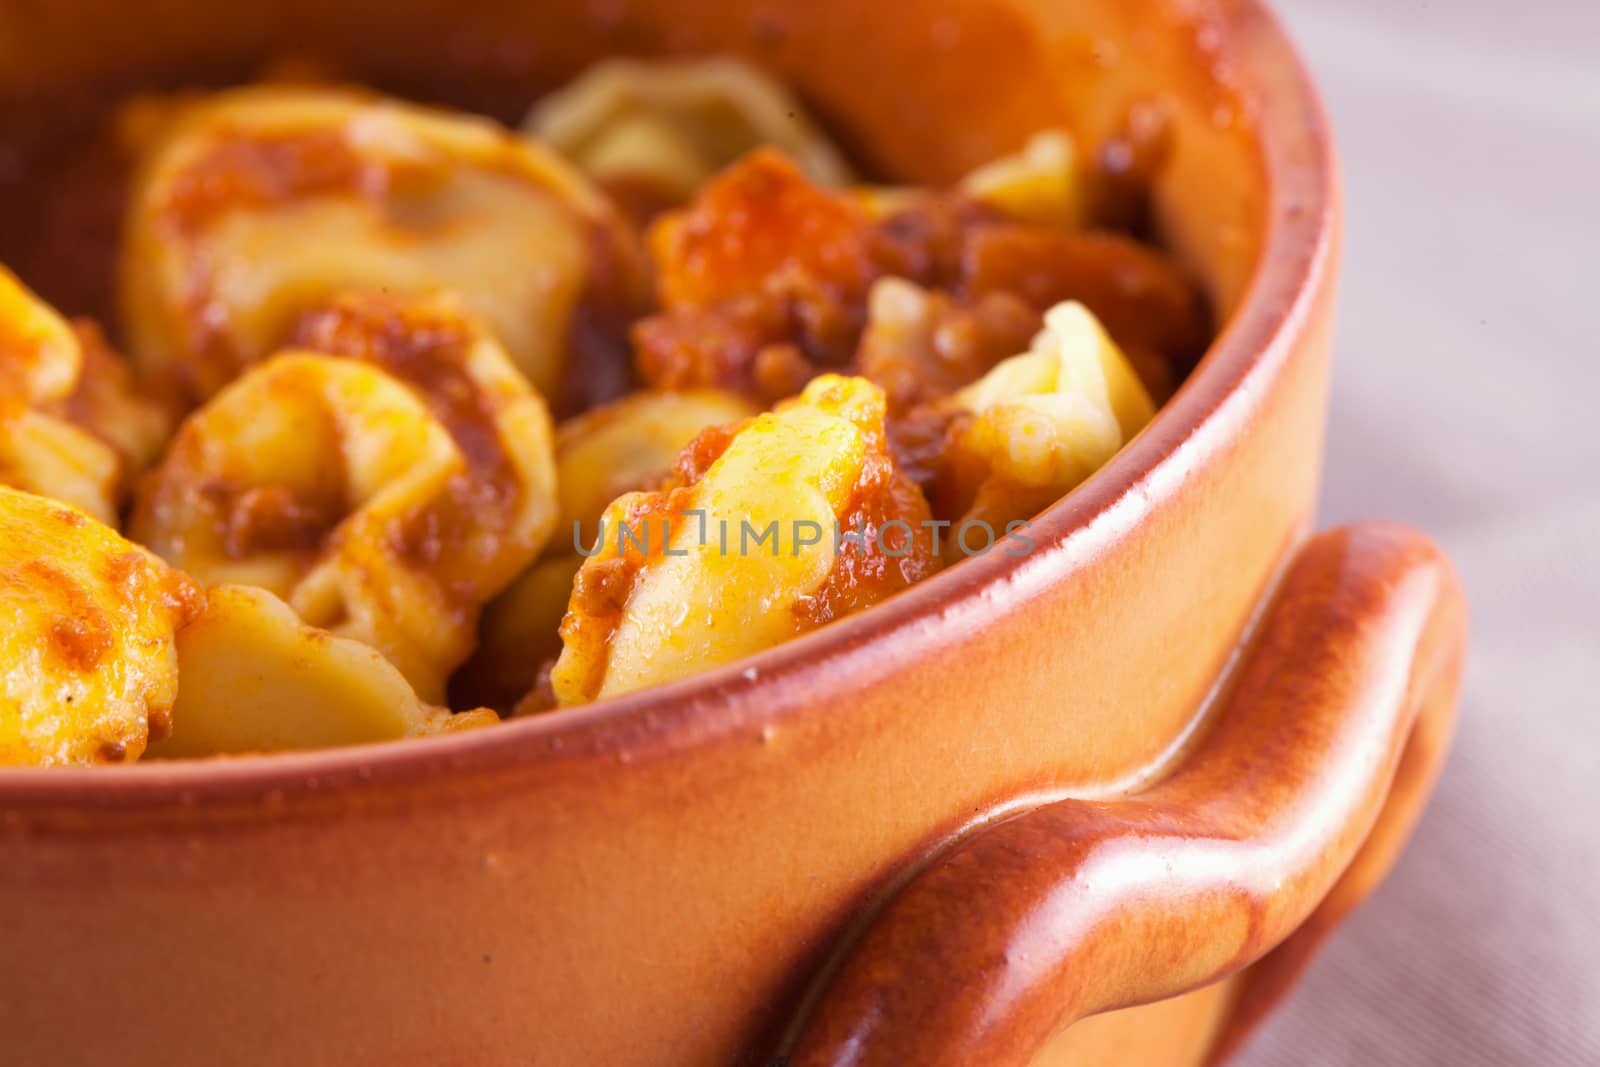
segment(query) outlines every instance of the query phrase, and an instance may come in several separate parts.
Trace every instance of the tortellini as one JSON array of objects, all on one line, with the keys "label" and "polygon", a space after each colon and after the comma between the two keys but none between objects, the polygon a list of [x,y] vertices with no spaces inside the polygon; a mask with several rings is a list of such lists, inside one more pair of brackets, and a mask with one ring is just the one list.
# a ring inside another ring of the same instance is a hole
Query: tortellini
[{"label": "tortellini", "polygon": [[1018,153],[991,161],[968,174],[960,184],[960,191],[998,210],[1014,221],[1072,229],[1082,228],[1087,222],[1087,193],[1073,138],[1063,130],[1047,130],[1034,135]]},{"label": "tortellini", "polygon": [[582,176],[554,154],[489,122],[351,91],[262,85],[213,95],[182,110],[156,140],[135,181],[122,268],[122,309],[133,355],[145,371],[200,401],[215,393],[244,368],[282,347],[301,312],[346,289],[421,294],[452,290],[491,326],[523,374],[548,397],[557,397],[569,362],[591,375],[601,363],[622,363],[626,321],[648,290],[642,254],[632,230]]},{"label": "tortellini", "polygon": [[209,591],[205,612],[177,635],[177,659],[180,684],[170,735],[149,747],[150,757],[186,757],[324,747],[405,738],[494,724],[499,717],[487,709],[457,713],[422,702],[396,668],[370,646],[304,625],[284,602],[261,588],[222,585]]},{"label": "tortellini", "polygon": [[734,660],[881,600],[936,570],[928,507],[919,489],[895,467],[884,438],[884,394],[865,379],[826,375],[811,382],[800,397],[739,425],[706,431],[683,452],[674,478],[658,491],[623,495],[607,509],[596,554],[580,569],[562,631],[564,648],[549,678],[556,701],[571,704],[639,689]]},{"label": "tortellini", "polygon": [[395,667],[373,648],[305,625],[286,604],[262,588],[225,585],[203,593],[186,575],[74,508],[34,495],[0,487],[0,663],[0,765],[60,766],[131,762],[139,758],[205,755],[316,747],[417,736],[492,724],[499,716],[483,709],[458,713],[422,702]]},{"label": "tortellini", "polygon": [[75,508],[28,493],[0,487],[0,675],[0,765],[78,765],[131,762],[170,730],[179,686],[175,635],[200,612],[204,599],[192,583],[141,548]]},{"label": "tortellini", "polygon": [[118,504],[133,476],[153,457],[167,434],[168,422],[158,407],[132,393],[126,368],[106,349],[98,331],[88,324],[70,324],[21,284],[10,272],[0,267],[0,484],[60,499],[111,525],[116,522]]},{"label": "tortellini", "polygon": [[738,422],[758,412],[754,405],[733,393],[712,389],[694,389],[682,391],[642,391],[564,422],[558,429],[556,440],[557,483],[561,510],[558,537],[569,539],[574,552],[594,539],[596,523],[607,506],[621,493],[648,487],[651,482],[667,474],[681,450],[707,427]]},{"label": "tortellini", "polygon": [[1027,353],[1005,360],[978,381],[954,395],[957,419],[946,457],[945,493],[953,490],[964,502],[963,522],[984,522],[999,530],[1011,521],[1026,519],[1087,478],[1113,455],[1153,417],[1154,407],[1134,370],[1096,318],[1081,304],[1065,303],[1048,311],[1044,326]]},{"label": "tortellini", "polygon": [[1064,130],[1051,129],[1034,134],[1018,152],[992,160],[967,173],[951,190],[943,191],[904,185],[860,185],[849,190],[851,197],[874,218],[883,219],[920,211],[944,201],[943,206],[965,208],[974,218],[1029,224],[1052,229],[1073,230],[1085,228],[1090,221],[1090,175],[1081,164],[1074,138]]},{"label": "tortellini", "polygon": [[813,181],[840,186],[852,180],[851,168],[782,84],[733,56],[679,59],[615,59],[598,63],[569,85],[537,103],[523,127],[575,162],[623,203],[635,203],[638,215],[686,201],[719,170],[755,148],[769,144],[793,158]]},{"label": "tortellini", "polygon": [[511,707],[535,685],[539,670],[561,650],[558,632],[585,549],[597,540],[597,523],[607,506],[622,493],[651,487],[670,471],[680,451],[707,427],[739,422],[757,412],[751,404],[734,394],[708,389],[681,392],[641,391],[566,421],[558,428],[555,447],[560,516],[550,552],[486,607],[479,625],[479,646],[452,689],[452,696],[497,707]]},{"label": "tortellini", "polygon": [[478,610],[534,559],[549,537],[556,514],[551,433],[546,407],[479,323],[443,296],[423,301],[370,295],[348,297],[307,318],[295,338],[299,344],[252,368],[187,419],[163,461],[141,489],[131,527],[136,537],[207,584],[257,585],[284,598],[306,623],[367,642],[388,657],[427,701],[440,701],[448,674],[471,653]]}]

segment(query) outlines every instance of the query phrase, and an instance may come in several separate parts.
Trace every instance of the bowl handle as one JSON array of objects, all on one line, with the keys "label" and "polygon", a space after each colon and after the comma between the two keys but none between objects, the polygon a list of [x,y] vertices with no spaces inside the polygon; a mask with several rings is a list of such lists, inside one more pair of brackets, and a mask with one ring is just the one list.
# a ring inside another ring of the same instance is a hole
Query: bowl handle
[{"label": "bowl handle", "polygon": [[968,1067],[1025,1067],[1053,1034],[1083,1016],[1174,996],[1261,961],[1246,977],[1215,1057],[1225,1056],[1294,977],[1326,932],[1376,885],[1398,853],[1435,779],[1451,729],[1465,641],[1465,604],[1452,568],[1430,541],[1403,528],[1373,522],[1324,533],[1303,544],[1283,576],[1204,731],[1170,774],[1134,796],[1100,801],[1072,799],[1051,803],[970,833],[932,861],[891,899],[818,990],[776,1062],[791,1067]]}]

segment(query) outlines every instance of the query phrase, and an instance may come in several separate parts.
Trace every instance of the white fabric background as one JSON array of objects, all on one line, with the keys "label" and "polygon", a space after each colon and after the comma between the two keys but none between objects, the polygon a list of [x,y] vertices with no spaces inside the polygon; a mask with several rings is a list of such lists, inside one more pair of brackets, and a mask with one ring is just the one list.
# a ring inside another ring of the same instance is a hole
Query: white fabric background
[{"label": "white fabric background", "polygon": [[1333,940],[1294,996],[1241,1056],[1241,1067],[1600,1065],[1600,0],[1276,0],[1331,105],[1344,160],[1348,220],[1323,522],[1378,515],[1409,521],[1442,541],[1464,575],[1473,612],[1473,633],[1458,737],[1438,794],[1394,876]]}]

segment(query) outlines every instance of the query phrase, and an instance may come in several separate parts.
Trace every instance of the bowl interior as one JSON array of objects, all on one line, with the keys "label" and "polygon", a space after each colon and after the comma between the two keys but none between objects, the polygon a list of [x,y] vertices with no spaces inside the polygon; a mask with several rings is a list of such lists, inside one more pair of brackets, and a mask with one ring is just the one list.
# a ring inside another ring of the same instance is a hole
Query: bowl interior
[{"label": "bowl interior", "polygon": [[[1035,529],[1051,551],[1029,561],[1031,583],[1051,581],[1084,563],[1091,524],[1164,463],[1181,479],[1174,456],[1281,337],[1285,320],[1323,266],[1334,196],[1321,112],[1290,49],[1256,0],[951,0],[761,2],[741,0],[549,0],[504,5],[493,0],[240,0],[223,15],[200,0],[133,0],[109,9],[94,0],[0,0],[0,259],[9,258],[30,227],[33,206],[6,187],[20,156],[70,145],[114,100],[141,89],[224,82],[250,77],[267,60],[285,56],[334,59],[342,73],[407,95],[472,107],[515,123],[532,99],[605,55],[732,52],[750,57],[793,85],[869,171],[887,179],[941,182],[1015,147],[1040,128],[1066,125],[1091,147],[1121,125],[1131,108],[1156,102],[1174,125],[1173,155],[1154,192],[1158,236],[1208,288],[1223,328],[1219,342],[1156,421],[1090,482],[1040,517]],[[393,745],[386,755],[344,751],[233,760],[222,774],[195,765],[92,771],[94,784],[116,779],[154,791],[214,777],[246,791],[325,772],[337,778],[406,776],[428,750],[466,766],[480,760],[532,762],[553,756],[555,735],[601,749],[657,742],[678,747],[816,691],[818,664],[889,636],[907,658],[961,608],[961,626],[980,626],[1005,603],[980,596],[1019,577],[1013,559],[971,560],[880,607],[762,655],[759,700],[741,665],[649,693],[473,734]],[[46,794],[78,792],[90,779],[66,772],[29,780]],[[697,713],[716,706],[717,724]]]}]

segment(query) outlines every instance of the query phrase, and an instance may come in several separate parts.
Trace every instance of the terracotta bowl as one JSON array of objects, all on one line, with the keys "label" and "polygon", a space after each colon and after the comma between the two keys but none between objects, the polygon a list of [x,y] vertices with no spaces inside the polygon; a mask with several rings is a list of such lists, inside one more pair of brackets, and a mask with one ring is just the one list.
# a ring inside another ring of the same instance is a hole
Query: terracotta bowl
[{"label": "terracotta bowl", "polygon": [[8,1063],[749,1065],[1193,1064],[1221,1058],[1281,992],[1318,941],[1386,872],[1433,781],[1450,723],[1463,646],[1464,606],[1449,565],[1416,533],[1370,524],[1307,538],[1319,476],[1339,210],[1330,132],[1311,85],[1279,29],[1254,0],[794,0],[526,0],[240,2],[0,0],[0,108],[9,124],[65,116],[93,90],[234,75],[284,49],[328,50],[380,84],[512,113],[536,93],[610,52],[744,52],[791,80],[868,163],[891,177],[942,180],[1065,121],[1092,144],[1135,103],[1159,99],[1176,120],[1177,153],[1157,195],[1162,236],[1210,287],[1225,328],[1172,404],[1105,469],[1037,522],[1033,555],[969,560],[893,601],[749,661],[671,686],[482,732],[300,755],[84,771],[0,771],[0,1059]]}]

